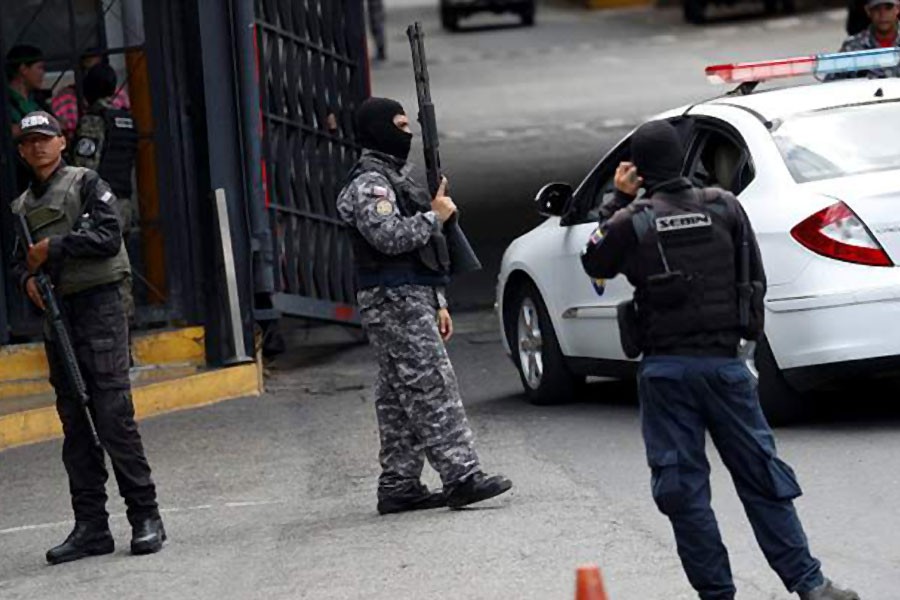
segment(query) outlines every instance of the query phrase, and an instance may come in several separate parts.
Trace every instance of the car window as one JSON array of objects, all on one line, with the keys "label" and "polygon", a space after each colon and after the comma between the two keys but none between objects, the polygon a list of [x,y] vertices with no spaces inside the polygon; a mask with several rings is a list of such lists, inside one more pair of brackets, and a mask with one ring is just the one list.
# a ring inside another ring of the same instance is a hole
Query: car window
[{"label": "car window", "polygon": [[614,179],[615,171],[620,162],[630,160],[630,138],[626,138],[611,152],[604,162],[595,169],[581,185],[573,200],[575,212],[569,224],[576,224],[598,221],[601,207],[604,201],[612,197],[614,190]]},{"label": "car window", "polygon": [[714,127],[699,127],[689,150],[686,175],[697,187],[716,187],[738,194],[751,182],[755,174],[749,152],[744,144],[733,133]]},{"label": "car window", "polygon": [[900,168],[900,146],[896,142],[897,132],[900,128],[900,113],[897,101],[839,108],[791,117],[773,131],[774,140],[791,174],[798,183],[802,183]]}]

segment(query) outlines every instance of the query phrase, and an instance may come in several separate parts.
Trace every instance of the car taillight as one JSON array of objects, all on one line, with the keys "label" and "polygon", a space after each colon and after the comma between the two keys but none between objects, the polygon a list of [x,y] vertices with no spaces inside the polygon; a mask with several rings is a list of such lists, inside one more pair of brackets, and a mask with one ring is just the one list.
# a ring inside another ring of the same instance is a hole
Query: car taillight
[{"label": "car taillight", "polygon": [[791,230],[791,235],[801,244],[814,252],[833,259],[873,266],[893,266],[892,261],[856,214],[844,202],[838,202],[816,213],[803,221]]}]

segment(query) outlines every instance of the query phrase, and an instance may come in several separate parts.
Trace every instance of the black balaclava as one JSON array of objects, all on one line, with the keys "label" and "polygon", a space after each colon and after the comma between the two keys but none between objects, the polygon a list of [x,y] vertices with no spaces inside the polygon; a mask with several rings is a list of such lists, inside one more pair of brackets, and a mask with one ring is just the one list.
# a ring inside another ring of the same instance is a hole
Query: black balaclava
[{"label": "black balaclava", "polygon": [[363,147],[395,157],[405,162],[409,155],[413,136],[397,127],[393,121],[394,117],[400,114],[406,115],[404,109],[400,103],[390,99],[373,97],[364,101],[356,111],[356,120],[359,142]]},{"label": "black balaclava", "polygon": [[671,184],[681,185],[686,181],[681,178],[684,158],[684,149],[677,132],[671,124],[665,121],[652,121],[639,127],[632,137],[631,145],[632,161],[635,165],[639,175],[643,178],[645,186],[649,192],[662,188],[667,188]]},{"label": "black balaclava", "polygon": [[91,68],[87,73],[83,81],[83,91],[88,104],[92,105],[98,100],[111,97],[115,95],[117,86],[117,76],[114,70],[110,65],[102,63],[98,63]]}]

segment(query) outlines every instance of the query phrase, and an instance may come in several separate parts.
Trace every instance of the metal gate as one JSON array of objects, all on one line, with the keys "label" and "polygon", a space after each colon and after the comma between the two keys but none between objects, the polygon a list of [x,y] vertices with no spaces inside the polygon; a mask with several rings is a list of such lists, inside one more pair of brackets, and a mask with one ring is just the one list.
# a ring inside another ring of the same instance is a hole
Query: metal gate
[{"label": "metal gate", "polygon": [[275,308],[288,315],[357,323],[350,237],[336,212],[335,202],[345,177],[359,155],[352,116],[356,107],[368,95],[369,81],[362,0],[255,0],[257,53],[260,80],[265,196],[274,247],[276,290],[272,300]]}]

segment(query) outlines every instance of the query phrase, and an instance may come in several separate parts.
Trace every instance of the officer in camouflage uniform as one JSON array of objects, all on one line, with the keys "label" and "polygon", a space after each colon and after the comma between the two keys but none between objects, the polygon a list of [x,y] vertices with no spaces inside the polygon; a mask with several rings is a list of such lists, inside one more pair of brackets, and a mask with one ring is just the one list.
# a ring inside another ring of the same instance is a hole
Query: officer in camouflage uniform
[{"label": "officer in camouflage uniform", "polygon": [[[389,99],[369,98],[357,111],[358,136],[365,150],[337,201],[338,214],[352,229],[358,288],[357,298],[364,327],[378,355],[379,371],[376,387],[376,407],[381,439],[378,510],[381,514],[446,506],[456,508],[496,496],[510,489],[512,482],[501,476],[486,476],[481,470],[454,372],[444,345],[453,332],[444,291],[450,272],[433,259],[440,254],[441,225],[457,210],[451,199],[444,195],[445,181],[435,198],[409,176],[412,165],[407,162],[412,136],[402,105]],[[440,475],[444,492],[430,493],[420,480],[425,458]]]},{"label": "officer in camouflage uniform", "polygon": [[[840,52],[846,52],[900,47],[900,32],[898,32],[898,16],[900,16],[900,0],[868,0],[865,4],[865,10],[871,23],[868,27],[845,40],[840,48]],[[877,78],[900,77],[900,66],[885,68],[876,68],[871,70],[827,75],[826,80],[830,80],[853,78]]]},{"label": "officer in camouflage uniform", "polygon": [[45,268],[54,286],[88,390],[89,406],[103,449],[94,446],[89,424],[78,399],[68,387],[61,356],[45,329],[45,346],[64,436],[63,461],[67,472],[76,522],[74,530],[64,542],[47,553],[47,561],[53,564],[114,552],[114,541],[108,526],[105,484],[108,478],[103,452],[109,455],[120,492],[126,502],[128,519],[132,526],[131,552],[138,555],[160,551],[166,536],[158,510],[155,487],[134,417],[128,366],[128,329],[120,285],[131,269],[121,236],[121,224],[115,208],[116,197],[96,172],[83,168],[66,166],[60,157],[67,144],[57,120],[46,112],[32,112],[21,121],[21,134],[17,139],[20,155],[34,172],[30,188],[12,203],[12,212],[25,216],[36,244],[26,250],[20,243],[15,249],[13,271],[18,283],[35,305],[45,308],[32,273]]}]

